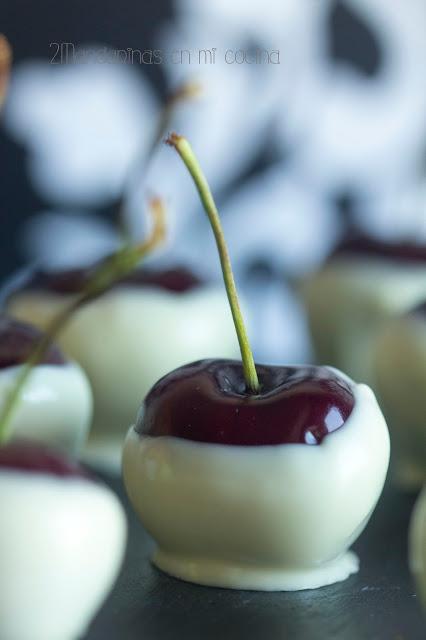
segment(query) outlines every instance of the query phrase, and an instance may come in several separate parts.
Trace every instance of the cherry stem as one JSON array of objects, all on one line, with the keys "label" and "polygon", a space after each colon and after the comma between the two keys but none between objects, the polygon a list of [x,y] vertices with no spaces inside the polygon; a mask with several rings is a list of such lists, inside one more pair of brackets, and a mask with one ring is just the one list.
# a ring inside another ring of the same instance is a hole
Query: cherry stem
[{"label": "cherry stem", "polygon": [[165,211],[162,201],[154,197],[150,202],[150,212],[153,219],[153,224],[150,234],[143,242],[136,245],[123,247],[103,261],[94,269],[81,293],[66,307],[53,318],[46,330],[35,345],[28,359],[22,367],[11,391],[0,414],[0,443],[6,442],[8,438],[11,419],[17,407],[25,384],[33,367],[41,361],[48,348],[75,313],[79,309],[108,291],[115,283],[127,275],[137,267],[139,263],[163,242],[166,234]]},{"label": "cherry stem", "polygon": [[241,311],[230,258],[225,239],[218,211],[206,178],[188,141],[182,136],[172,133],[165,142],[176,149],[193,179],[213,231],[219,255],[226,290],[237,335],[241,353],[244,376],[248,390],[254,393],[259,393],[260,387],[253,356]]},{"label": "cherry stem", "polygon": [[194,81],[186,81],[176,87],[167,97],[158,119],[155,135],[153,137],[148,157],[151,158],[156,148],[163,138],[167,130],[169,129],[171,121],[175,113],[176,108],[181,104],[198,97],[202,91],[202,86],[198,83]]}]

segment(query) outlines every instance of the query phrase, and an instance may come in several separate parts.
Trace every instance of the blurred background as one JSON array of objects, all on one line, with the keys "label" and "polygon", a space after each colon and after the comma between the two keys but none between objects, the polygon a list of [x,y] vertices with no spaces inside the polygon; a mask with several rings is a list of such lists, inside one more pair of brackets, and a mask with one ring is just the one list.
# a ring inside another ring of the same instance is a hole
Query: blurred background
[{"label": "blurred background", "polygon": [[89,262],[110,251],[119,243],[118,204],[124,202],[126,224],[135,238],[144,233],[146,197],[154,192],[164,197],[169,209],[170,238],[164,253],[155,259],[160,264],[186,264],[208,278],[221,279],[213,238],[191,183],[176,155],[162,144],[148,165],[147,156],[165,97],[185,79],[200,82],[202,95],[179,106],[170,127],[187,136],[201,159],[222,214],[238,282],[250,311],[256,359],[273,362],[310,360],[311,350],[304,314],[294,290],[301,277],[318,268],[345,232],[354,228],[376,237],[426,242],[426,38],[426,0],[264,0],[260,3],[184,0],[71,2],[2,0],[0,27],[13,46],[14,62],[11,82],[0,128],[1,179],[0,184],[0,275],[2,279],[32,260],[55,266],[71,266]]}]

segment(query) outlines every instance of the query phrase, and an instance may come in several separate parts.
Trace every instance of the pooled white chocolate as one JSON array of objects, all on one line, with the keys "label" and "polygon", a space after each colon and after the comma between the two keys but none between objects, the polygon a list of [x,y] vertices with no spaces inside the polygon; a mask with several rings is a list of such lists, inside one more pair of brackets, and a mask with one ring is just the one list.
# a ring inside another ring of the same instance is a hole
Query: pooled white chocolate
[{"label": "pooled white chocolate", "polygon": [[288,444],[269,446],[234,446],[200,443],[168,436],[141,436],[131,427],[123,450],[123,477],[129,498],[141,520],[158,545],[153,560],[156,565],[167,573],[191,582],[230,588],[264,590],[295,590],[313,588],[343,580],[358,570],[358,559],[348,548],[366,526],[382,490],[389,462],[389,439],[386,424],[372,392],[366,385],[354,385],[355,406],[344,426],[325,437],[320,445]]},{"label": "pooled white chocolate", "polygon": [[123,508],[113,493],[102,485],[77,477],[62,477],[4,469],[0,469],[1,526],[0,531],[0,635],[1,640],[76,640],[84,635],[90,622],[110,590],[122,563],[126,537],[126,522]]},{"label": "pooled white chocolate", "polygon": [[[119,467],[122,447],[128,425],[132,422],[142,400],[155,381],[170,371],[184,363],[207,357],[233,357],[238,354],[238,345],[226,297],[221,287],[198,287],[183,293],[175,293],[154,287],[120,286],[76,313],[57,341],[63,350],[79,363],[87,373],[93,390],[94,402],[94,419],[88,447],[89,457],[97,462],[107,461]],[[9,301],[8,311],[20,320],[28,319],[39,328],[45,328],[52,316],[73,298],[45,291],[24,291],[13,296]]]},{"label": "pooled white chocolate", "polygon": [[[10,428],[11,438],[23,438],[42,443],[74,456],[80,452],[87,438],[92,416],[92,395],[89,383],[83,370],[75,363],[70,362],[60,365],[40,364],[33,368],[21,394],[19,403],[12,417]],[[0,411],[14,386],[23,364],[0,369]]]},{"label": "pooled white chocolate", "polygon": [[422,605],[426,610],[426,485],[417,500],[411,519],[409,537],[409,560],[410,568],[418,588],[418,593]]},{"label": "pooled white chocolate", "polygon": [[355,379],[375,386],[373,369],[372,352],[377,333],[391,317],[412,307],[426,297],[426,268],[425,264],[407,263],[376,256],[337,256],[319,272],[311,276],[302,286],[302,292],[305,302],[314,346],[318,361],[336,366],[345,371]]},{"label": "pooled white chocolate", "polygon": [[426,481],[426,318],[412,312],[395,319],[380,333],[373,350],[374,372],[378,395],[389,425],[392,443],[394,476],[397,483],[407,488],[420,488]]}]

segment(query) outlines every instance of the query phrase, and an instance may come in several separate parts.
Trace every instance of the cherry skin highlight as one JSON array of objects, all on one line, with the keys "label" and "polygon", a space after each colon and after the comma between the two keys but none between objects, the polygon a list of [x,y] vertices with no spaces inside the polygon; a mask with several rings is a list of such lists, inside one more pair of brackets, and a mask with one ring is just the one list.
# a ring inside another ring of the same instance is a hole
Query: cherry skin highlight
[{"label": "cherry skin highlight", "polygon": [[[175,293],[185,293],[200,286],[204,283],[191,271],[182,267],[177,267],[172,269],[156,270],[143,268],[135,271],[114,284],[113,288],[123,285],[127,286],[156,288]],[[39,269],[34,270],[21,288],[12,292],[12,294],[24,290],[46,290],[60,294],[77,294],[83,291],[95,268],[99,267],[101,263],[97,263],[91,267],[54,271]]]},{"label": "cherry skin highlight", "polygon": [[350,384],[328,368],[311,366],[292,367],[256,365],[261,387],[261,393],[254,395],[247,392],[241,363],[233,360],[210,360],[200,361],[183,366],[168,374],[156,383],[146,398],[135,428],[140,435],[154,436],[172,436],[193,441],[217,444],[251,446],[287,444],[299,444],[318,445],[329,434],[343,426],[353,409],[355,401]]},{"label": "cherry skin highlight", "polygon": [[[28,360],[36,344],[42,335],[41,331],[30,325],[16,320],[4,315],[0,315],[0,369],[23,364]],[[51,345],[44,355],[39,364],[62,365],[67,362],[58,347]]]},{"label": "cherry skin highlight", "polygon": [[33,473],[44,474],[61,477],[77,477],[89,479],[89,475],[86,472],[78,463],[68,459],[58,453],[53,451],[47,447],[27,441],[16,441],[0,447],[0,471],[7,470],[20,471],[26,473]]},{"label": "cherry skin highlight", "polygon": [[354,235],[348,237],[341,242],[332,253],[330,257],[331,259],[342,256],[351,255],[355,255],[376,257],[404,262],[421,263],[426,263],[426,245],[415,244],[406,242],[392,243],[378,240],[361,235]]}]

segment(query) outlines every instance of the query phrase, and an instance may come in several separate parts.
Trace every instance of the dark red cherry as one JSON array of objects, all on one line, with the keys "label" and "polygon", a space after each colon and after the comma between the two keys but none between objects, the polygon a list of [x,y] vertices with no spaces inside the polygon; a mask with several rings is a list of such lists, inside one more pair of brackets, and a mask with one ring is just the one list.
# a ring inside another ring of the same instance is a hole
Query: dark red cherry
[{"label": "dark red cherry", "polygon": [[42,445],[25,441],[16,441],[8,444],[0,448],[0,471],[5,470],[21,471],[27,473],[45,474],[63,477],[76,477],[89,478],[89,476],[83,468],[76,462],[72,461]]},{"label": "dark red cherry", "polygon": [[[0,315],[0,369],[21,364],[25,362],[29,357],[35,345],[40,338],[42,334],[39,330],[32,326],[21,322],[4,315]],[[66,360],[59,349],[55,345],[51,345],[46,352],[41,360],[40,364],[62,365],[66,363]]]},{"label": "dark red cherry", "polygon": [[179,368],[165,376],[154,385],[146,399],[135,428],[138,433],[151,436],[173,436],[194,441],[220,444],[249,446],[287,444],[295,443],[320,444],[325,436],[343,426],[353,409],[355,400],[350,384],[336,373],[325,367],[304,366],[300,367],[256,366],[262,391],[257,395],[247,393],[241,362],[229,360],[202,360]]},{"label": "dark red cherry", "polygon": [[[153,287],[176,293],[184,293],[204,284],[195,274],[183,267],[176,268],[164,270],[140,269],[127,276],[116,283],[115,287],[122,285],[138,287]],[[99,267],[100,262],[90,267],[55,271],[39,269],[34,270],[23,284],[18,290],[46,290],[61,294],[76,294],[83,290],[95,267]],[[12,295],[17,291],[12,289]]]},{"label": "dark red cherry", "polygon": [[426,263],[426,245],[417,244],[405,242],[392,243],[379,240],[360,235],[357,236],[353,235],[344,239],[336,248],[330,257],[333,258],[338,256],[353,255],[376,257],[404,262],[411,262]]}]

